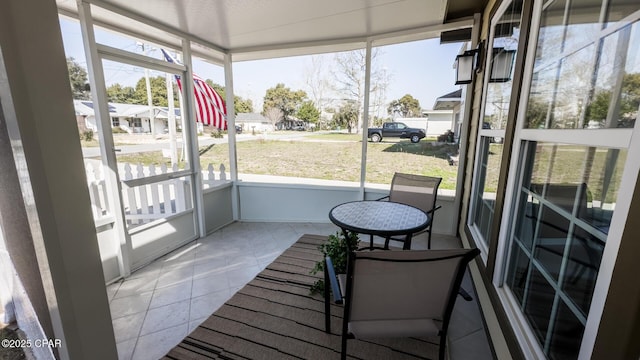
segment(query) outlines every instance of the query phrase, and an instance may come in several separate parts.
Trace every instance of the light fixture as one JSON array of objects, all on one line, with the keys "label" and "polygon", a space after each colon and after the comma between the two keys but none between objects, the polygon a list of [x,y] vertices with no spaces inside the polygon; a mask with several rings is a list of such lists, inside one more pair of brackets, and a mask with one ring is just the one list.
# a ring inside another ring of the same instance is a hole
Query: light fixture
[{"label": "light fixture", "polygon": [[513,66],[516,50],[506,50],[503,48],[494,48],[493,51],[492,62],[489,81],[494,83],[499,82],[507,82],[511,80],[511,74]]},{"label": "light fixture", "polygon": [[472,82],[473,78],[473,73],[480,71],[480,66],[482,66],[484,41],[480,41],[475,49],[465,51],[456,57],[455,65],[456,69],[456,85],[463,84],[468,84]]},{"label": "light fixture", "polygon": [[468,84],[472,82],[476,61],[476,56],[479,50],[468,50],[461,54],[457,56],[455,61],[456,73],[456,78],[455,85],[464,84]]}]

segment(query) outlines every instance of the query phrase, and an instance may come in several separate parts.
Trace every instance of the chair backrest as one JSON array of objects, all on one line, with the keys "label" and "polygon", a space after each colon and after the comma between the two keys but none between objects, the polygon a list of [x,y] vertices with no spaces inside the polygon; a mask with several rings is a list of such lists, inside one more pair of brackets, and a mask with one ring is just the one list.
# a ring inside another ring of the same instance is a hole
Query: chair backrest
[{"label": "chair backrest", "polygon": [[443,321],[444,326],[447,326],[466,266],[479,253],[479,249],[450,249],[446,250],[422,250],[363,252],[355,252],[350,255],[347,278],[347,321],[354,321],[410,319],[434,319]]},{"label": "chair backrest", "polygon": [[418,208],[426,212],[431,211],[436,205],[437,191],[442,178],[400,173],[395,173],[392,181],[389,200],[413,206]]}]

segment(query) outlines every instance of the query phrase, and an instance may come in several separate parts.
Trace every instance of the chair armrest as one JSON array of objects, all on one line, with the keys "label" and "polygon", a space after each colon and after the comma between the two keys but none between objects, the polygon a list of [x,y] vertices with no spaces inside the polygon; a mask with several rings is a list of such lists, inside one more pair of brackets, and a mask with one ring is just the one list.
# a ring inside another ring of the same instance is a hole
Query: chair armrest
[{"label": "chair armrest", "polygon": [[[343,301],[341,291],[339,286],[338,281],[333,264],[331,258],[327,256],[325,259],[325,268],[327,271],[328,277],[335,304],[342,304]],[[329,296],[326,293],[325,296]]]},{"label": "chair armrest", "polygon": [[427,214],[431,214],[435,212],[435,211],[440,209],[441,208],[443,207],[440,205],[439,205],[434,208],[428,211],[427,210]]}]

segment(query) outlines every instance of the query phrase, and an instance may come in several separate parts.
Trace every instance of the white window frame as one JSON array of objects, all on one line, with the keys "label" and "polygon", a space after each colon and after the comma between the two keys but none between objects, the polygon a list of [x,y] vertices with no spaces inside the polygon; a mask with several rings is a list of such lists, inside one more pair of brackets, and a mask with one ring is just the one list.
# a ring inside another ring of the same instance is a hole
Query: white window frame
[{"label": "white window frame", "polygon": [[[483,129],[483,123],[488,91],[492,56],[491,57],[494,42],[495,28],[499,21],[514,0],[507,0],[502,3],[491,20],[489,37],[487,47],[484,66],[485,74],[483,78],[482,99],[479,115],[477,120],[478,130],[476,145],[474,165],[474,170],[470,201],[470,210],[467,215],[467,224],[476,245],[481,251],[481,256],[485,264],[487,263],[489,249],[487,240],[481,233],[475,223],[475,215],[478,206],[481,206],[476,199],[478,188],[478,180],[480,176],[482,164],[481,152],[483,143],[482,138],[493,138],[500,137],[504,140],[506,129]],[[515,89],[512,88],[511,95]]]},{"label": "white window frame", "polygon": [[[534,0],[534,5],[522,86],[514,139],[509,167],[513,171],[507,181],[504,209],[516,210],[519,195],[514,196],[514,191],[519,188],[522,181],[522,175],[519,169],[523,148],[523,143],[527,141],[541,141],[565,144],[571,144],[624,149],[629,150],[619,188],[619,194],[632,194],[640,171],[640,157],[630,155],[640,153],[640,126],[637,119],[635,128],[623,129],[565,129],[561,130],[545,129],[525,129],[524,124],[534,69],[534,65],[540,24],[544,4],[543,0]],[[500,228],[508,231],[500,231],[497,251],[495,272],[492,281],[516,336],[526,358],[531,359],[545,358],[544,354],[514,295],[504,284],[504,279],[507,273],[514,228],[512,223],[516,214],[508,210],[503,212]],[[632,197],[619,195],[599,270],[583,336],[579,358],[589,358],[592,352],[612,275]],[[637,11],[601,32],[599,39],[633,22],[640,21],[640,11]],[[567,56],[569,52],[577,50],[575,46],[552,61]]]}]

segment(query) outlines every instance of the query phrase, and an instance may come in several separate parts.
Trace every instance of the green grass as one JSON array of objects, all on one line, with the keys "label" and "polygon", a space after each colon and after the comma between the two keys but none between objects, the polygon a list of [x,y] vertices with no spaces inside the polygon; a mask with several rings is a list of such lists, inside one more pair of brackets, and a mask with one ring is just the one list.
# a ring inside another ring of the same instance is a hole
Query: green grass
[{"label": "green grass", "polygon": [[[236,144],[238,158],[238,169],[239,173],[300,177],[358,182],[360,178],[360,165],[362,149],[362,143],[358,141],[337,141],[333,140],[327,142],[291,140],[284,141],[274,140],[265,140],[243,141]],[[407,140],[395,142],[368,143],[367,160],[367,182],[372,183],[390,184],[394,172],[402,172],[443,177],[441,189],[455,189],[457,174],[457,166],[449,166],[447,153],[455,153],[456,147],[449,145],[435,145],[429,142],[411,143]],[[201,149],[201,165],[205,169],[211,162],[217,170],[222,163],[229,170],[228,147],[225,143]],[[118,161],[147,164],[158,164],[169,161],[161,157],[160,151],[159,152],[119,156]],[[331,139],[333,135],[340,137],[343,134],[319,135],[322,139]]]},{"label": "green grass", "polygon": [[335,132],[327,133],[306,136],[307,139],[323,140],[340,141],[362,141],[362,134]]}]

